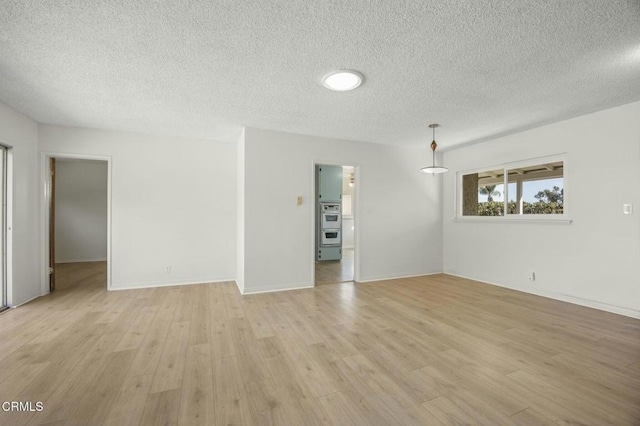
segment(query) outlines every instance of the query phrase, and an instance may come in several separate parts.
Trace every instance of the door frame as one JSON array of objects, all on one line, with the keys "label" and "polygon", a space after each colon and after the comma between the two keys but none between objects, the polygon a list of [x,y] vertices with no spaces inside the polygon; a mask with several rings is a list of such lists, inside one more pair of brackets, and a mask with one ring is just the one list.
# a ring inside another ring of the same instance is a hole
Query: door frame
[{"label": "door frame", "polygon": [[49,172],[49,162],[51,158],[62,159],[92,160],[107,161],[107,290],[111,290],[112,269],[111,265],[112,255],[111,257],[112,216],[111,212],[112,200],[112,157],[108,156],[54,152],[40,152],[40,160],[41,192],[42,196],[40,209],[41,223],[40,242],[41,240],[41,262],[40,266],[41,276],[41,294],[45,294],[49,293],[49,246],[50,242],[49,235],[49,209],[51,201],[51,195],[52,185],[51,176]]},{"label": "door frame", "polygon": [[310,251],[311,265],[311,283],[314,288],[316,284],[315,277],[315,263],[316,247],[315,243],[316,233],[316,200],[318,195],[316,189],[316,165],[344,166],[354,167],[354,178],[356,183],[354,187],[353,219],[354,223],[354,261],[353,282],[359,282],[360,278],[360,236],[361,186],[361,165],[357,163],[334,161],[313,160],[311,170],[312,193],[311,224],[311,247]]},{"label": "door frame", "polygon": [[[57,162],[55,157],[49,157],[49,176],[51,181],[50,190],[50,194],[48,206],[49,220],[49,226],[48,230],[49,242],[48,246],[49,250],[48,258],[49,276],[49,292],[56,290],[55,289],[55,224],[56,178],[56,166]],[[53,235],[54,241],[50,240]],[[54,272],[50,273],[53,268]]]},{"label": "door frame", "polygon": [[5,203],[0,208],[4,208],[4,212],[3,219],[0,224],[3,227],[4,237],[2,244],[0,256],[0,261],[4,263],[1,273],[3,274],[3,281],[0,285],[4,285],[3,294],[3,300],[0,300],[0,309],[4,308],[6,309],[13,306],[13,240],[12,236],[13,218],[13,147],[7,143],[1,138],[0,143],[5,150],[4,163],[4,176],[3,185],[4,194],[0,194],[0,203]]}]

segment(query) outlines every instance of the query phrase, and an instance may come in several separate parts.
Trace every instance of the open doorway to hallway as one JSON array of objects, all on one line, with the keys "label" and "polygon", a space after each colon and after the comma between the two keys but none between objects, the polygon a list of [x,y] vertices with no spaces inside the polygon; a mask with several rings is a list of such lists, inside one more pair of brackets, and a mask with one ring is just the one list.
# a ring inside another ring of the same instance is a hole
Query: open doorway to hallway
[{"label": "open doorway to hallway", "polygon": [[354,281],[355,267],[355,218],[354,214],[355,192],[355,166],[346,166],[316,165],[316,208],[315,225],[316,229],[315,280],[315,285],[331,284]]},{"label": "open doorway to hallway", "polygon": [[107,287],[108,237],[108,188],[109,170],[107,161],[76,158],[66,158],[50,157],[49,162],[51,178],[49,208],[49,290],[53,292],[95,289],[102,290]]}]

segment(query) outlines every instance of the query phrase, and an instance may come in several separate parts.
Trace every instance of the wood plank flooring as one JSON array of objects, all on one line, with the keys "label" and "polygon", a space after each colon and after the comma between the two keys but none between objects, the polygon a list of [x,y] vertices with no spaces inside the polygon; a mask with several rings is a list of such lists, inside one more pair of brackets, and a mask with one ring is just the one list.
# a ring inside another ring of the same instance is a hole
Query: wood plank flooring
[{"label": "wood plank flooring", "polygon": [[225,283],[107,292],[104,284],[105,264],[67,265],[60,274],[67,282],[54,293],[0,315],[0,401],[43,401],[43,412],[0,412],[0,425],[270,425],[393,425],[481,424],[486,425],[640,425],[640,321],[633,319],[444,275],[412,278],[362,284],[338,284],[297,291],[241,296],[233,283]]},{"label": "wood plank flooring", "polygon": [[354,281],[354,249],[343,249],[342,261],[333,261],[315,262],[315,285],[333,284]]}]

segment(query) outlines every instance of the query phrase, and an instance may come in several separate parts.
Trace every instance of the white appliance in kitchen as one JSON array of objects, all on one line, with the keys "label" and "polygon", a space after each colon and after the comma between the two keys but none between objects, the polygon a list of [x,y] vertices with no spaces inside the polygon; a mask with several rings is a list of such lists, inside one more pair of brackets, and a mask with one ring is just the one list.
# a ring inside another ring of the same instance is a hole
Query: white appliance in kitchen
[{"label": "white appliance in kitchen", "polygon": [[321,225],[322,229],[341,229],[341,203],[320,203],[321,215]]},{"label": "white appliance in kitchen", "polygon": [[320,240],[319,242],[318,261],[328,260],[341,260],[342,230],[342,220],[341,203],[335,202],[320,202],[319,207],[320,212],[319,229]]},{"label": "white appliance in kitchen", "polygon": [[340,246],[341,244],[341,229],[324,229],[321,233],[321,247]]}]

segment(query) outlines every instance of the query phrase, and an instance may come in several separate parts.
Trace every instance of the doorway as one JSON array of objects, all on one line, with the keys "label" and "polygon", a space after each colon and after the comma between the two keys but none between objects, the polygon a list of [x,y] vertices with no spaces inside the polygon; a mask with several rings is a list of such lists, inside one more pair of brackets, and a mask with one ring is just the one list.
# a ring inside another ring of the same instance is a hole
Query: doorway
[{"label": "doorway", "polygon": [[355,281],[356,264],[355,260],[356,242],[355,235],[356,167],[347,165],[336,165],[315,164],[315,183],[316,195],[315,212],[314,280],[315,285],[335,284]]},{"label": "doorway", "polygon": [[93,287],[97,289],[110,288],[110,226],[111,220],[110,207],[111,175],[110,158],[104,157],[44,154],[42,160],[44,170],[45,208],[43,212],[44,236],[43,276],[42,281],[43,293],[65,291]]}]

